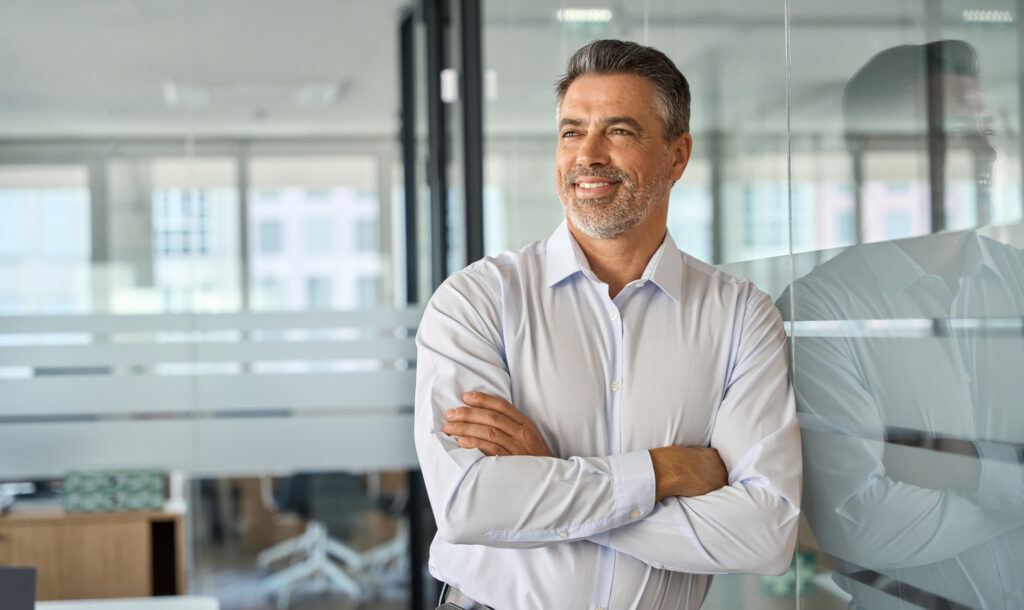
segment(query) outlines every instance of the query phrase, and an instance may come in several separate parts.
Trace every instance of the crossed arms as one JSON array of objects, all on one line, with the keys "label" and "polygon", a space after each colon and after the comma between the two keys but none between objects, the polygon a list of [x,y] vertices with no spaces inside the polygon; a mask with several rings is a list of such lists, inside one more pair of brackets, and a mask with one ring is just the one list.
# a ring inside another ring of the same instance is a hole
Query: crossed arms
[{"label": "crossed arms", "polygon": [[[505,399],[480,392],[466,392],[461,396],[466,405],[445,411],[446,422],[442,429],[446,434],[457,436],[459,447],[480,450],[485,456],[525,456],[554,457],[536,425]],[[659,502],[669,496],[692,497],[706,494],[728,484],[728,474],[717,450],[709,447],[688,447],[674,445],[649,450],[655,477],[655,501]]]},{"label": "crossed arms", "polygon": [[782,573],[788,568],[796,535],[801,474],[798,431],[792,405],[780,316],[763,294],[751,301],[744,324],[748,326],[715,420],[710,447],[660,447],[604,456],[554,457],[537,426],[511,404],[511,382],[504,354],[500,305],[493,302],[495,292],[462,276],[441,287],[426,309],[417,339],[418,349],[415,438],[424,478],[441,537],[449,543],[524,548],[583,541],[608,547],[659,568],[696,573]]}]

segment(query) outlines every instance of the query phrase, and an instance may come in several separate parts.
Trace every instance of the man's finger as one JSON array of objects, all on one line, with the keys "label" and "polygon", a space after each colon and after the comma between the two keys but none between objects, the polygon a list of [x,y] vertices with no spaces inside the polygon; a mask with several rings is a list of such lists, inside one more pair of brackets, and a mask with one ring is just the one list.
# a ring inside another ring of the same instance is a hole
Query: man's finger
[{"label": "man's finger", "polygon": [[473,407],[467,406],[453,409],[446,412],[445,416],[448,422],[465,422],[486,425],[499,429],[509,435],[513,435],[521,425],[503,413],[482,407]]},{"label": "man's finger", "polygon": [[462,397],[464,402],[469,406],[481,408],[499,412],[518,424],[522,424],[525,417],[509,402],[499,397],[480,392],[465,392]]},{"label": "man's finger", "polygon": [[500,430],[491,426],[486,425],[458,422],[450,422],[444,425],[443,429],[445,433],[452,436],[465,437],[473,437],[499,446],[511,452],[514,444],[512,437]]},{"label": "man's finger", "polygon": [[476,438],[467,436],[458,438],[458,443],[461,447],[469,449],[478,449],[486,455],[491,456],[506,456],[511,454],[508,451],[496,444]]}]

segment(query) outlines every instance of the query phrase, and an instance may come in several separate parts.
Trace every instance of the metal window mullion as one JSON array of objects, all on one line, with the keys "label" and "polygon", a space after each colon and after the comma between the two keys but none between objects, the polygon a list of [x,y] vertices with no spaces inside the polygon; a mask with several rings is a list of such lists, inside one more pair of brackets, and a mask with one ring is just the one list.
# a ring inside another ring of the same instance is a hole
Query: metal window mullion
[{"label": "metal window mullion", "polygon": [[484,155],[483,140],[483,109],[482,24],[480,0],[461,0],[460,21],[462,100],[463,171],[464,175],[466,250],[467,263],[484,257],[483,162]]}]

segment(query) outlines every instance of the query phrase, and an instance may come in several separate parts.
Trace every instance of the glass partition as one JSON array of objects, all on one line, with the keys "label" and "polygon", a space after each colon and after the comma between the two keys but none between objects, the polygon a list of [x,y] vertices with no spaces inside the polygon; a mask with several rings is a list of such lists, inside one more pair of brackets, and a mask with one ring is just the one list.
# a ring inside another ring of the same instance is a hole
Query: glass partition
[{"label": "glass partition", "polygon": [[401,162],[398,138],[398,15],[405,1],[257,4],[10,2],[0,12],[0,46],[11,60],[0,66],[0,566],[36,566],[39,601],[181,594],[212,596],[222,609],[353,607],[409,607],[408,470],[415,467],[410,425],[418,306],[397,289],[404,274],[406,240],[394,175]]},{"label": "glass partition", "polygon": [[[981,10],[967,2],[874,3],[856,15],[842,14],[839,3],[792,2],[793,136],[812,135],[841,144],[833,154],[846,156],[848,197],[841,208],[817,210],[833,225],[854,223],[856,239],[829,243],[822,234],[798,259],[792,287],[777,303],[792,322],[793,375],[804,442],[804,516],[799,551],[813,555],[824,574],[814,582],[857,608],[1009,608],[1020,604],[1023,521],[1020,499],[1024,429],[1018,413],[1015,370],[1024,356],[1024,344],[1018,331],[1022,302],[1017,277],[1021,271],[1020,230],[1020,30],[1017,4],[994,3]],[[793,154],[794,175],[813,173],[813,160]],[[825,66],[842,66],[842,70],[827,76]],[[834,29],[816,24],[835,17]]]}]

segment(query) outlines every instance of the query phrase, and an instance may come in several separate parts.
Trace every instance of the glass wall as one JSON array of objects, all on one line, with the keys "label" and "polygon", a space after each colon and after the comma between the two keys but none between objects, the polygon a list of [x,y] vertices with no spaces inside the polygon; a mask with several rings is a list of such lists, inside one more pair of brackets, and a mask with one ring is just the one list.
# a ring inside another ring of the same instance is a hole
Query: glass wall
[{"label": "glass wall", "polygon": [[[417,308],[406,306],[400,179],[398,17],[405,2],[172,2],[4,2],[0,16],[0,235],[0,566],[37,566],[40,601],[191,593],[215,598],[222,609],[408,607],[407,471],[415,466],[410,426]],[[9,601],[8,580],[0,580],[0,608]]]},{"label": "glass wall", "polygon": [[656,46],[671,57],[690,81],[694,156],[671,196],[669,229],[680,248],[768,291],[785,317],[804,449],[804,509],[793,567],[784,577],[716,576],[705,608],[1016,608],[1022,603],[1024,512],[1024,427],[1015,380],[1024,355],[1021,333],[1022,194],[1021,189],[1021,18],[1017,3],[976,4],[949,0],[851,3],[837,2],[591,2],[586,5],[485,1],[486,139],[486,244],[489,254],[547,237],[564,214],[554,187],[554,85],[571,53],[593,38],[622,38]]},{"label": "glass wall", "polygon": [[[1019,5],[1008,3],[943,2],[879,3],[844,15],[839,3],[792,2],[792,138],[820,142],[830,156],[846,156],[845,201],[819,200],[813,222],[821,229],[847,227],[839,241],[824,232],[797,249],[791,288],[776,303],[793,324],[793,376],[805,446],[804,513],[807,527],[800,544],[831,576],[819,584],[858,607],[1015,608],[1022,604],[1024,514],[1021,494],[1024,430],[1015,371],[1024,361],[1024,340],[1021,336],[1021,216],[1021,37]],[[793,148],[794,199],[803,180],[822,188],[821,157],[800,157]],[[840,28],[821,25],[838,14]],[[799,244],[794,207],[794,245]]]}]

